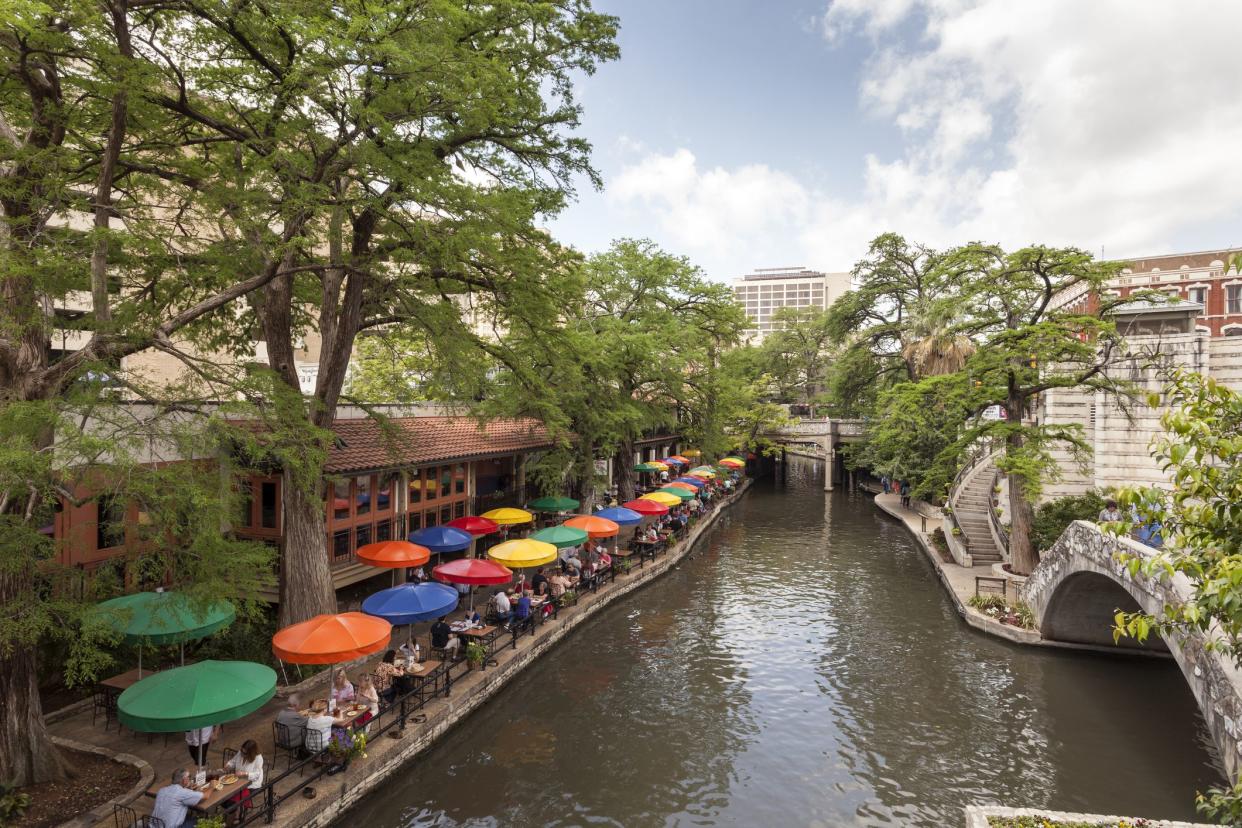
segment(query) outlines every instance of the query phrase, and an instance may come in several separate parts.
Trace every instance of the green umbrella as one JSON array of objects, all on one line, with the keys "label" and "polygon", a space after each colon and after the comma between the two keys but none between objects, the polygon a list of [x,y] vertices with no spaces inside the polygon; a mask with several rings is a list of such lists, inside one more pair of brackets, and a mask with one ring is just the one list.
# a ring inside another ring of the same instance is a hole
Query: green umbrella
[{"label": "green umbrella", "polygon": [[155,673],[126,689],[118,698],[118,719],[122,724],[138,732],[165,733],[184,731],[236,720],[260,708],[275,694],[277,673],[268,666],[252,662],[207,660],[188,666]]},{"label": "green umbrella", "polygon": [[548,496],[539,498],[529,503],[528,508],[535,511],[544,512],[562,512],[576,510],[580,505],[579,501],[571,498],[565,497]]},{"label": "green umbrella", "polygon": [[679,487],[665,487],[658,490],[678,497],[683,501],[687,501],[695,497],[695,493]]},{"label": "green umbrella", "polygon": [[701,465],[689,470],[692,472],[715,472],[716,470],[714,466],[708,465]]},{"label": "green umbrella", "polygon": [[588,532],[573,527],[559,525],[540,530],[530,535],[531,539],[549,543],[559,548],[565,548],[580,545],[588,540]]},{"label": "green umbrella", "polygon": [[[183,594],[171,591],[155,591],[125,595],[102,602],[96,606],[95,612],[103,622],[121,634],[124,643],[134,645],[154,645],[181,644],[206,637],[230,624],[235,619],[235,608],[228,601],[218,601],[204,607],[196,607]],[[142,671],[142,650],[139,646],[139,676]]]},{"label": "green umbrella", "polygon": [[634,466],[634,471],[641,472],[651,472],[660,471],[659,467],[649,463],[641,463]]}]

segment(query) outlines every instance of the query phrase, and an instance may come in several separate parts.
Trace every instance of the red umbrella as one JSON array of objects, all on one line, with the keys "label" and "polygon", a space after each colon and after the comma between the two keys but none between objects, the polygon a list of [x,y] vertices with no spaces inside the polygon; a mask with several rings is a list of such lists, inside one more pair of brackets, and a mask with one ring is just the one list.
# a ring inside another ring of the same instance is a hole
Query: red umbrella
[{"label": "red umbrella", "polygon": [[653,516],[664,515],[669,511],[667,507],[655,501],[640,498],[621,504],[626,508],[639,513],[645,516]]},{"label": "red umbrella", "polygon": [[466,516],[449,521],[445,525],[463,530],[476,537],[486,535],[498,531],[500,525],[490,519],[474,516]]},{"label": "red umbrella", "polygon": [[513,572],[506,567],[488,559],[474,559],[464,558],[437,565],[432,571],[433,576],[438,580],[450,583],[465,584],[475,586],[509,583],[513,578]]},{"label": "red umbrella", "polygon": [[373,566],[391,568],[418,567],[426,564],[430,558],[430,550],[425,547],[405,541],[389,540],[365,545],[357,550],[356,555],[360,561]]}]

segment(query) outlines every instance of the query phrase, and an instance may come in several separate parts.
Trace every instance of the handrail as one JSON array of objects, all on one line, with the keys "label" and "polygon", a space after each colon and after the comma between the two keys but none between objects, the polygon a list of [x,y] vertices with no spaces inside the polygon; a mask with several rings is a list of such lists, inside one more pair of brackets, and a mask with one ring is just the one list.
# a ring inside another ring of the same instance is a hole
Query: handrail
[{"label": "handrail", "polygon": [[[1001,547],[1005,557],[1009,556],[1009,549],[1010,537],[1008,528],[1001,522],[995,506],[989,505],[989,520],[994,539]],[[1002,474],[1001,470],[997,468],[992,481],[992,490],[994,493],[1000,485]]]}]

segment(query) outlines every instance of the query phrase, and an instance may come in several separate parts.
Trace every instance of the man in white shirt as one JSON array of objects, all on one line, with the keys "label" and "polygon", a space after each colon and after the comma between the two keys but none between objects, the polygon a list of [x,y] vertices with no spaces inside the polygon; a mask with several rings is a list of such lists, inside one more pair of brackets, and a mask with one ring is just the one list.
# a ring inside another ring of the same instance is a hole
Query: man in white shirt
[{"label": "man in white shirt", "polygon": [[168,828],[184,828],[195,825],[196,817],[188,817],[189,809],[199,804],[204,797],[203,793],[189,788],[189,773],[182,768],[173,772],[171,784],[160,789],[156,795],[152,815]]},{"label": "man in white shirt", "polygon": [[497,621],[501,624],[507,624],[511,618],[511,604],[507,595],[502,588],[495,592],[493,599],[497,615]]}]

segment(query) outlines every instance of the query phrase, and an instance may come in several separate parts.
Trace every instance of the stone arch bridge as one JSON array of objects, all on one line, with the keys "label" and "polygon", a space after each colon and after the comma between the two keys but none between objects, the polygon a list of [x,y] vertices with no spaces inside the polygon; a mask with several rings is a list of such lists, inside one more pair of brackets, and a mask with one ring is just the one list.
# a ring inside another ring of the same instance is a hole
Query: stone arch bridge
[{"label": "stone arch bridge", "polygon": [[1132,577],[1121,559],[1121,555],[1150,556],[1153,550],[1127,538],[1115,538],[1102,532],[1095,524],[1076,520],[1046,553],[1022,589],[1023,598],[1034,613],[1042,638],[1050,642],[1091,647],[1157,650],[1169,653],[1181,669],[1203,714],[1231,781],[1242,768],[1242,672],[1224,655],[1204,649],[1204,639],[1197,634],[1178,641],[1150,638],[1145,646],[1124,637],[1114,646],[1112,631],[1114,614],[1119,610],[1158,614],[1166,604],[1184,601],[1190,593],[1190,582],[1180,574],[1173,579],[1150,578],[1140,574]]},{"label": "stone arch bridge", "polygon": [[842,477],[843,465],[837,451],[838,447],[845,443],[861,442],[866,436],[864,421],[856,419],[828,419],[820,420],[803,420],[764,434],[773,441],[812,449],[827,462],[824,490],[833,491],[835,482]]}]

